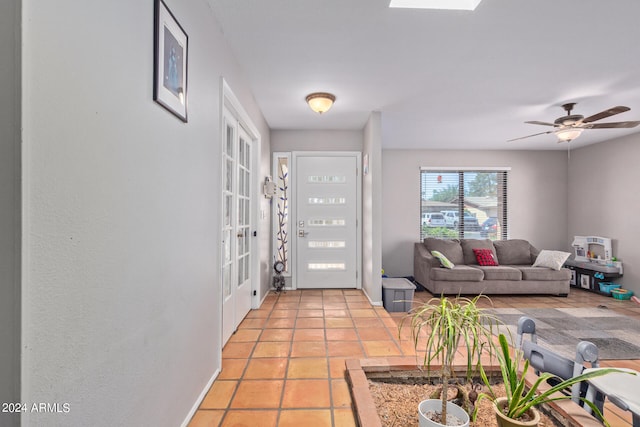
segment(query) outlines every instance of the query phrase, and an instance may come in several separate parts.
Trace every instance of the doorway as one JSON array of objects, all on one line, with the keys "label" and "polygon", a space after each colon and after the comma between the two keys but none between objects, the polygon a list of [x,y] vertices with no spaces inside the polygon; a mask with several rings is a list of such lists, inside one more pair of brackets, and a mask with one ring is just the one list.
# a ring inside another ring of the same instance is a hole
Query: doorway
[{"label": "doorway", "polygon": [[295,219],[293,223],[295,247],[295,286],[300,289],[319,288],[361,288],[360,214],[361,210],[360,189],[361,182],[360,169],[360,153],[299,153],[293,153],[295,192]]},{"label": "doorway", "polygon": [[251,308],[254,273],[254,265],[257,261],[252,239],[254,227],[255,180],[254,163],[254,142],[241,123],[229,109],[225,108],[223,114],[222,169],[222,248],[221,252],[222,288],[222,345],[227,342]]}]

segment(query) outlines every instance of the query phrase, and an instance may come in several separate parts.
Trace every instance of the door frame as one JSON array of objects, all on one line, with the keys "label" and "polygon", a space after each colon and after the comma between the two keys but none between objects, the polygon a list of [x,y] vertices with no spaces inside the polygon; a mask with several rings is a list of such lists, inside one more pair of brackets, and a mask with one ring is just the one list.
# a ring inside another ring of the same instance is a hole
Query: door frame
[{"label": "door frame", "polygon": [[[251,309],[258,309],[261,301],[259,293],[261,277],[260,272],[260,262],[261,258],[260,247],[257,236],[261,236],[262,231],[258,213],[260,208],[259,190],[261,172],[260,167],[261,145],[261,137],[260,133],[225,79],[221,77],[220,82],[222,88],[219,107],[219,124],[218,161],[222,160],[222,152],[226,129],[224,125],[225,121],[225,113],[232,116],[249,136],[252,145],[251,162],[252,177],[250,189],[251,199],[250,221],[252,225],[252,236],[250,243],[251,259],[250,263],[251,289]],[[222,284],[222,259],[224,252],[222,238],[222,233],[218,240],[218,263],[216,279],[218,283],[218,291],[217,295],[219,299],[217,305],[221,341],[220,350],[224,345],[223,312],[224,290]],[[224,168],[220,167],[220,184],[218,189],[217,200],[220,202],[218,228],[220,234],[224,219],[222,197],[222,188]]]},{"label": "door frame", "polygon": [[[296,228],[294,226],[298,223],[297,210],[297,201],[295,197],[297,194],[297,159],[300,157],[356,157],[356,273],[356,289],[362,289],[362,163],[361,161],[362,153],[354,151],[293,151],[291,154],[291,162],[290,171],[291,175],[290,184],[291,188],[292,202],[289,207],[292,220],[290,222],[291,226],[290,230],[293,233]],[[298,289],[297,284],[298,277],[297,266],[297,245],[298,239],[292,234],[291,235],[291,250],[290,254],[291,262],[291,289]]]}]

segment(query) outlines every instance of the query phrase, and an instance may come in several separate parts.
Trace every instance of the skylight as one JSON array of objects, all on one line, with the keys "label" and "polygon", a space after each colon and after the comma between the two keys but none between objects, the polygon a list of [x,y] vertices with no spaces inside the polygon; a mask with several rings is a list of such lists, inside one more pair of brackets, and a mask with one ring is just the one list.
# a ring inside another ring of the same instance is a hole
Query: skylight
[{"label": "skylight", "polygon": [[391,0],[389,6],[392,8],[405,8],[428,9],[466,10],[475,10],[475,9],[481,0]]}]

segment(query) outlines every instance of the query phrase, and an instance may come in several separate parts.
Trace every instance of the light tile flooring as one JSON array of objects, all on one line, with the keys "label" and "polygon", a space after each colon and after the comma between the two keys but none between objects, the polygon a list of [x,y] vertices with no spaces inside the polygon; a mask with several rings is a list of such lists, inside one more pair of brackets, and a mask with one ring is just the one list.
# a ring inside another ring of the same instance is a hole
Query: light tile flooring
[{"label": "light tile flooring", "polygon": [[[344,361],[349,358],[397,357],[416,354],[409,340],[398,340],[397,322],[403,317],[404,313],[387,313],[382,307],[373,307],[360,290],[304,290],[268,295],[260,309],[250,311],[223,350],[222,370],[190,422],[189,427],[234,426],[267,427],[272,426],[323,426],[356,426],[350,394],[344,374]],[[620,301],[580,290],[572,290],[568,298],[531,296],[505,297],[491,297],[494,307],[594,307],[601,304],[627,315],[640,318],[640,307],[629,301]],[[607,417],[613,427],[630,425],[629,414],[613,408]],[[604,362],[601,364],[629,367],[640,371],[640,360]],[[432,296],[427,292],[416,292],[415,300],[422,301]]]}]

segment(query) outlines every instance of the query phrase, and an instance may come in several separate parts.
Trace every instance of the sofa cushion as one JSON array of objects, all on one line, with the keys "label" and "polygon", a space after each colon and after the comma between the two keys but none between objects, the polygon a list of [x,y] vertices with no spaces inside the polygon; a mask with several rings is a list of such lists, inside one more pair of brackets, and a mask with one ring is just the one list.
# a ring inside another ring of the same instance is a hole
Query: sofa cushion
[{"label": "sofa cushion", "polygon": [[453,269],[439,268],[432,268],[430,271],[431,280],[438,281],[464,281],[479,282],[483,280],[484,275],[483,271],[477,268],[461,265],[456,265]]},{"label": "sofa cushion", "polygon": [[463,239],[460,241],[460,245],[462,248],[464,259],[464,264],[469,265],[476,265],[480,264],[477,261],[476,256],[473,250],[476,249],[489,249],[493,252],[497,260],[497,255],[492,241],[487,239],[483,240],[477,239]]},{"label": "sofa cushion", "polygon": [[505,266],[479,266],[475,268],[478,268],[484,272],[484,280],[503,280],[520,281],[522,278],[522,273],[519,269],[511,267]]},{"label": "sofa cushion", "polygon": [[542,250],[538,255],[533,265],[535,267],[545,267],[550,268],[554,270],[560,270],[564,264],[567,259],[571,254],[567,252],[560,251],[546,250]]},{"label": "sofa cushion", "polygon": [[542,267],[533,267],[520,266],[516,267],[522,272],[522,279],[526,281],[527,280],[544,281],[569,281],[571,277],[571,273],[569,269],[564,268],[559,270],[553,270],[548,268]]},{"label": "sofa cushion", "polygon": [[430,252],[435,250],[441,253],[450,261],[454,264],[465,264],[462,249],[458,240],[450,239],[452,240],[446,239],[425,238],[424,243],[427,248]]},{"label": "sofa cushion", "polygon": [[508,240],[498,240],[493,242],[498,258],[498,262],[502,265],[531,265],[532,263],[530,245],[527,240],[517,239],[510,239]]}]

